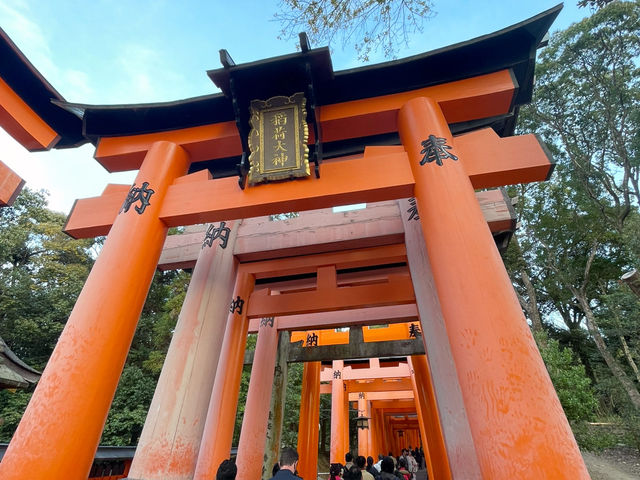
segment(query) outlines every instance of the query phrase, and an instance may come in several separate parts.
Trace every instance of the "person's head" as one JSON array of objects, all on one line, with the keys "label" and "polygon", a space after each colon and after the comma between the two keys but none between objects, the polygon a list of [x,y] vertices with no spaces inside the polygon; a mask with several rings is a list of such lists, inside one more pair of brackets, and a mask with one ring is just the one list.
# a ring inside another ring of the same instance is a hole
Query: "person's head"
[{"label": "person's head", "polygon": [[357,458],[356,456],[355,464],[358,468],[362,469],[364,468],[366,464],[366,460],[364,456],[358,456]]},{"label": "person's head", "polygon": [[330,478],[334,478],[340,475],[342,468],[340,464],[334,463],[332,464],[331,464],[329,469],[330,477]]},{"label": "person's head", "polygon": [[398,460],[398,466],[401,468],[407,469],[408,464],[406,458],[404,457],[400,457]]},{"label": "person's head", "polygon": [[393,459],[389,456],[382,458],[381,467],[381,471],[384,472],[393,474],[394,470],[394,463]]},{"label": "person's head", "polygon": [[345,459],[346,463],[348,463],[353,461],[353,455],[349,452],[348,451],[345,455]]},{"label": "person's head", "polygon": [[280,458],[280,469],[286,469],[295,472],[295,471],[299,458],[297,451],[293,448],[287,447],[282,450]]},{"label": "person's head", "polygon": [[369,467],[370,467],[374,464],[374,460],[372,456],[368,456],[366,460],[368,468]]},{"label": "person's head", "polygon": [[360,469],[356,466],[352,466],[346,473],[345,471],[344,480],[362,480],[362,474]]},{"label": "person's head", "polygon": [[216,476],[216,480],[235,480],[237,472],[237,468],[235,464],[232,460],[228,459],[222,462],[218,468]]}]

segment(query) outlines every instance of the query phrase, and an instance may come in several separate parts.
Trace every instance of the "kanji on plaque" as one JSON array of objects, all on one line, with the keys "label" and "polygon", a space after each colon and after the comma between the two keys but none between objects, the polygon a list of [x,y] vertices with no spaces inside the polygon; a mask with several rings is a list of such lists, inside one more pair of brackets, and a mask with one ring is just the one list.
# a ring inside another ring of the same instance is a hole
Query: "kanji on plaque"
[{"label": "kanji on plaque", "polygon": [[253,100],[250,107],[251,113],[250,123],[252,128],[249,137],[249,147],[251,152],[249,157],[250,167],[248,178],[249,185],[272,181],[290,179],[297,177],[305,177],[310,174],[307,143],[308,135],[308,127],[305,120],[306,116],[306,99],[302,93],[297,93],[290,97],[280,96],[271,98],[265,101],[259,100]]}]

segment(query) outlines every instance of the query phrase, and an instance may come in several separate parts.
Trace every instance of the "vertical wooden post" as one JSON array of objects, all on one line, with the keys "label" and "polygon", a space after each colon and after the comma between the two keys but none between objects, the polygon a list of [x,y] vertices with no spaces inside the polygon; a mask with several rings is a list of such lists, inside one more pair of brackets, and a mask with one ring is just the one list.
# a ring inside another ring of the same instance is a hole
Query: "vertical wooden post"
[{"label": "vertical wooden post", "polygon": [[320,380],[321,362],[307,362],[304,365],[300,406],[300,412],[297,449],[300,456],[298,467],[299,476],[303,478],[313,479],[317,478],[318,462],[318,446],[319,432],[318,428],[319,420],[320,394]]},{"label": "vertical wooden post", "polygon": [[136,451],[129,476],[136,479],[153,480],[187,480],[193,477],[212,387],[215,377],[210,373],[216,369],[221,348],[224,329],[228,314],[227,304],[231,296],[236,273],[233,251],[239,223],[229,222],[230,232],[224,248],[216,242],[212,245],[204,245],[199,254],[189,286]]},{"label": "vertical wooden post", "polygon": [[[176,178],[185,174],[190,163],[188,155],[182,148],[172,143],[161,141],[153,144],[147,154],[136,178],[135,187],[139,188],[140,202],[133,202],[126,213],[123,208],[115,221],[63,331],[27,409],[0,465],[0,478],[7,480],[50,478],[87,479],[107,415],[167,233],[167,227],[158,217],[169,186]],[[50,455],[54,445],[56,454]]]},{"label": "vertical wooden post", "polygon": [[267,480],[272,477],[271,473],[273,465],[279,461],[280,442],[281,436],[286,396],[287,375],[288,367],[287,363],[290,341],[290,332],[282,331],[279,335],[279,343],[273,382],[266,442],[265,443],[265,453],[262,479]]},{"label": "vertical wooden post", "polygon": [[[413,281],[416,303],[419,312],[422,337],[427,354],[427,366],[430,371],[440,427],[443,436],[451,477],[469,480],[481,480],[482,473],[474,444],[447,332],[428,256],[419,218],[414,213],[415,204],[405,199],[398,201],[405,232],[405,241],[409,267]],[[427,438],[423,436],[425,451],[427,450]]]},{"label": "vertical wooden post", "polygon": [[428,451],[428,469],[430,478],[449,480],[453,478],[450,471],[447,453],[442,434],[439,417],[428,364],[425,355],[409,357],[409,365],[412,373],[411,379],[418,416],[422,431],[422,435]]},{"label": "vertical wooden post", "polygon": [[248,328],[247,312],[248,308],[248,299],[253,289],[255,280],[252,274],[248,274],[240,269],[237,276],[232,302],[230,307],[226,307],[229,313],[222,346],[201,443],[194,479],[199,480],[209,480],[214,477],[221,462],[230,456],[236,413]]},{"label": "vertical wooden post", "polygon": [[[345,452],[344,448],[345,444],[344,431],[344,408],[345,398],[344,383],[342,379],[343,364],[343,360],[333,360],[333,368],[334,376],[331,383],[332,388],[331,395],[331,430],[330,453],[330,463],[343,463]],[[338,379],[335,372],[339,372],[340,376]]]},{"label": "vertical wooden post", "polygon": [[271,390],[276,360],[278,336],[277,325],[277,318],[269,318],[261,319],[250,379],[241,431],[238,446],[237,465],[239,478],[259,479],[262,475],[264,460],[264,451],[270,405],[265,400],[271,397]]},{"label": "vertical wooden post", "polygon": [[408,154],[415,180],[415,194],[422,228],[472,433],[484,478],[499,480],[517,478],[558,478],[589,479],[588,473],[516,297],[463,165],[465,159],[456,157],[455,143],[439,106],[434,100],[421,97],[410,100],[400,110],[398,120],[400,137]]}]

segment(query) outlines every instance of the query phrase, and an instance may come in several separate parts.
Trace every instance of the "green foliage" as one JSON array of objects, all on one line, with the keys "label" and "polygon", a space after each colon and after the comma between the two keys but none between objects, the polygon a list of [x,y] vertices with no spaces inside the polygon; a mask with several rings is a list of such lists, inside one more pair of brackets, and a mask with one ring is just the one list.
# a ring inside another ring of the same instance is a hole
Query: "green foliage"
[{"label": "green foliage", "polygon": [[572,430],[577,442],[581,449],[596,452],[600,452],[605,449],[613,447],[619,443],[620,434],[609,429],[603,429],[585,422],[576,422],[572,424]]},{"label": "green foliage", "polygon": [[92,252],[93,241],[87,240],[72,240],[61,231],[65,221],[64,215],[46,209],[46,194],[24,189],[12,207],[0,209],[0,335],[22,360],[37,369],[43,368],[65,323],[93,263]]},{"label": "green foliage", "polygon": [[282,25],[281,35],[288,39],[302,31],[307,33],[311,42],[319,46],[326,44],[333,45],[334,40],[341,39],[342,45],[353,44],[360,58],[367,61],[370,55],[380,48],[386,57],[394,57],[401,44],[407,44],[409,36],[415,32],[421,32],[424,20],[431,15],[432,2],[428,0],[383,1],[379,0],[280,0],[279,12],[274,16]]},{"label": "green foliage", "polygon": [[590,380],[586,375],[584,367],[575,359],[571,350],[567,348],[562,348],[557,340],[550,339],[543,333],[537,338],[541,354],[566,415],[570,421],[590,420],[594,417],[598,404],[593,391]]},{"label": "green foliage", "polygon": [[16,428],[31,397],[31,392],[3,390],[0,390],[0,443],[8,443]]},{"label": "green foliage", "polygon": [[106,423],[101,440],[102,445],[116,445],[123,446],[136,444],[140,435],[155,388],[155,380],[138,367],[129,365],[124,368]]}]

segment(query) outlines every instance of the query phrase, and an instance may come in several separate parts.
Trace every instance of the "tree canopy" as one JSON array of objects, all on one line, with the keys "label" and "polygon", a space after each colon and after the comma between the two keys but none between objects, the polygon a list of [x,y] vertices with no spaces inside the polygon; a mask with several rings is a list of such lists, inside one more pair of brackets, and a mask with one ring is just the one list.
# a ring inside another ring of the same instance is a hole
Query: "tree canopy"
[{"label": "tree canopy", "polygon": [[279,11],[274,17],[282,24],[281,36],[291,38],[304,30],[314,45],[334,45],[337,40],[344,46],[352,45],[358,53],[359,58],[366,61],[372,53],[380,48],[386,57],[394,57],[401,45],[407,43],[411,34],[422,31],[424,21],[432,15],[432,0],[395,0],[391,1],[369,0],[281,0]]}]

